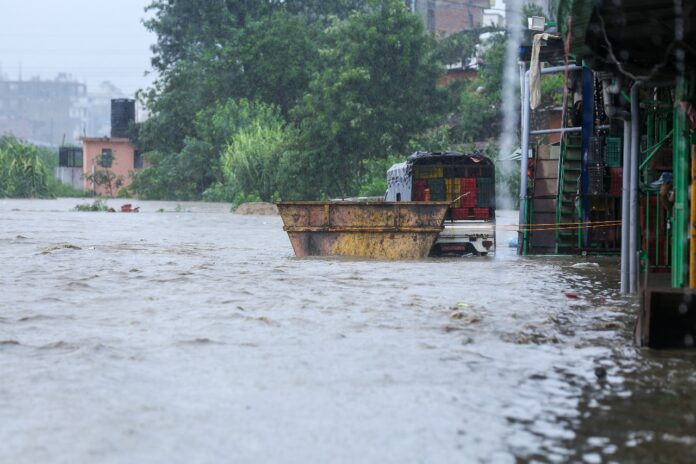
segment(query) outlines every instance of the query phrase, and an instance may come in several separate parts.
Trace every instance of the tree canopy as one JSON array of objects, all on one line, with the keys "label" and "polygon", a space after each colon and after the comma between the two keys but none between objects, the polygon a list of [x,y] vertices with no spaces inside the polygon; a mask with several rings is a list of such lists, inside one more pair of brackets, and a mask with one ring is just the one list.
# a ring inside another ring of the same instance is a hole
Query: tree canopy
[{"label": "tree canopy", "polygon": [[[145,25],[159,37],[153,49],[153,65],[159,76],[152,88],[140,94],[153,116],[139,128],[137,144],[146,152],[150,167],[137,174],[131,189],[142,197],[188,199],[200,198],[231,199],[245,197],[310,199],[379,191],[384,183],[384,168],[391,160],[402,159],[417,147],[451,148],[497,136],[504,35],[494,34],[483,44],[479,37],[491,28],[465,32],[440,41],[426,32],[419,16],[410,13],[402,0],[154,0],[149,9],[153,16]],[[447,86],[437,83],[448,64],[467,64],[474,55],[480,63],[477,77]]]}]

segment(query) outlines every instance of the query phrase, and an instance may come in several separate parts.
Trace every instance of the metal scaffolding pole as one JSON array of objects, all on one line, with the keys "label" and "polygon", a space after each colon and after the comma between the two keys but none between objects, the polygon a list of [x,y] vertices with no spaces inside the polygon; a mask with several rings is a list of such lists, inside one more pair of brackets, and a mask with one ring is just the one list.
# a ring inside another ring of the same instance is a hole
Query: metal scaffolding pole
[{"label": "metal scaffolding pole", "polygon": [[624,294],[628,293],[629,287],[629,249],[629,228],[630,206],[630,176],[629,176],[631,153],[631,121],[627,119],[623,121],[623,162],[624,170],[622,190],[622,206],[621,245],[621,293]]},{"label": "metal scaffolding pole", "polygon": [[518,238],[518,254],[524,254],[526,248],[526,244],[524,240],[525,235],[521,230],[526,227],[526,210],[527,188],[528,155],[529,145],[530,100],[529,89],[529,70],[524,74],[524,83],[522,91],[522,115],[521,155],[519,207],[519,226],[520,230]]},{"label": "metal scaffolding pole", "polygon": [[629,244],[628,251],[629,293],[633,294],[637,292],[638,272],[638,246],[637,242],[638,236],[638,174],[640,131],[640,122],[638,92],[644,81],[636,81],[631,88],[630,92],[631,108],[631,151],[629,164],[627,172],[630,178],[629,185],[629,228],[628,232]]}]

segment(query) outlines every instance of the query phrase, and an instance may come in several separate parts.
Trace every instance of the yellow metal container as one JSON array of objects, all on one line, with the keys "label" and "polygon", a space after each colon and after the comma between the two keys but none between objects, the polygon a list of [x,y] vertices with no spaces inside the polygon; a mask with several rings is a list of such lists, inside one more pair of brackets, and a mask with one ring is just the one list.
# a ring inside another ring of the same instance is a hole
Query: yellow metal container
[{"label": "yellow metal container", "polygon": [[427,257],[439,234],[444,228],[444,217],[448,207],[448,202],[403,202],[335,201],[323,202],[302,201],[298,202],[278,202],[277,206],[295,253],[297,257],[316,256],[349,256],[379,259],[418,259]]}]

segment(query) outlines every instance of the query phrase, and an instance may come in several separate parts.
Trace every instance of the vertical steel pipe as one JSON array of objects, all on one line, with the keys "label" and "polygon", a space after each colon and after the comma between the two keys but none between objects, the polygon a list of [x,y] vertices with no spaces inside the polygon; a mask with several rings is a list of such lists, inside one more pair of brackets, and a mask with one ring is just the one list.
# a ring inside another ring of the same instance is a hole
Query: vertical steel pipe
[{"label": "vertical steel pipe", "polygon": [[691,144],[691,166],[690,191],[690,199],[691,203],[690,207],[689,224],[690,237],[689,258],[689,288],[696,288],[696,144]]},{"label": "vertical steel pipe", "polygon": [[524,79],[526,71],[526,64],[523,62],[519,62],[519,77],[520,83],[519,81],[520,97],[520,126],[521,124],[520,131],[520,137],[524,130],[524,123],[522,119],[522,113],[524,105]]},{"label": "vertical steel pipe", "polygon": [[629,253],[630,255],[629,242],[630,198],[630,185],[631,133],[631,121],[627,119],[623,121],[623,157],[622,202],[621,245],[621,293],[624,294],[628,293],[629,287]]},{"label": "vertical steel pipe", "polygon": [[638,176],[640,132],[640,116],[638,96],[639,90],[644,83],[641,81],[636,81],[631,88],[630,94],[631,106],[631,150],[629,168],[628,172],[630,177],[629,188],[629,201],[630,205],[629,220],[629,247],[628,251],[629,259],[629,293],[633,294],[637,292],[638,274]]},{"label": "vertical steel pipe", "polygon": [[[524,75],[522,106],[522,123],[521,146],[520,190],[519,221],[520,230],[527,227],[526,222],[526,208],[527,186],[528,157],[529,143],[530,102],[529,79],[529,70]],[[518,249],[520,254],[524,253],[526,245],[524,242],[525,232],[520,232],[518,238]]]}]

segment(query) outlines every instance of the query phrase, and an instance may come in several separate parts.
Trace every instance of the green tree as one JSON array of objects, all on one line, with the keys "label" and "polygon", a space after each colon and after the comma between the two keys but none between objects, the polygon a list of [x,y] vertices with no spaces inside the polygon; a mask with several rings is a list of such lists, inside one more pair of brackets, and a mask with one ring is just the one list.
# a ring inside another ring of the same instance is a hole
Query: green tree
[{"label": "green tree", "polygon": [[540,16],[544,17],[545,16],[543,7],[535,3],[528,3],[523,6],[521,15],[522,23],[525,28],[528,26],[528,18],[535,16]]},{"label": "green tree", "polygon": [[463,86],[459,92],[456,109],[451,117],[452,121],[452,141],[456,143],[465,143],[477,141],[482,141],[498,136],[501,129],[501,108],[502,76],[505,51],[505,37],[502,33],[490,36],[485,43],[481,45],[484,50],[478,57],[479,65],[477,77]]},{"label": "green tree", "polygon": [[93,183],[97,186],[104,187],[108,193],[108,196],[113,197],[115,192],[123,186],[124,176],[115,174],[110,168],[113,161],[113,155],[110,153],[102,153],[95,158],[94,162],[99,168],[95,169],[93,173],[87,175],[86,180]]},{"label": "green tree", "polygon": [[398,0],[371,0],[369,10],[356,12],[343,21],[337,21],[329,30],[321,50],[322,60],[321,70],[312,82],[302,105],[292,116],[299,122],[301,133],[300,145],[303,159],[295,167],[301,166],[303,175],[307,183],[302,190],[314,197],[325,195],[348,195],[357,191],[356,181],[360,179],[363,160],[384,158],[395,152],[403,152],[411,136],[431,126],[442,101],[435,83],[441,71],[433,54],[433,42],[425,32],[419,18],[407,11],[403,2]]},{"label": "green tree", "polygon": [[306,90],[312,76],[317,70],[318,53],[315,41],[315,36],[307,19],[301,16],[293,16],[284,12],[278,12],[269,17],[251,22],[240,40],[240,50],[238,56],[244,70],[240,82],[240,94],[245,98],[262,101],[279,107],[285,116],[297,104]]},{"label": "green tree", "polygon": [[153,87],[139,95],[154,115],[140,129],[139,144],[147,151],[157,150],[161,153],[178,153],[183,149],[187,137],[193,136],[193,120],[200,111],[228,99],[246,98],[280,106],[284,114],[288,114],[290,109],[305,92],[317,59],[316,37],[322,33],[330,15],[344,16],[364,4],[364,0],[340,0],[329,2],[314,0],[155,0],[148,8],[152,16],[144,25],[158,36],[153,49],[152,65],[159,75]]},{"label": "green tree", "polygon": [[276,108],[262,104],[258,104],[256,109],[254,118],[251,123],[240,129],[232,138],[222,158],[222,165],[226,180],[237,191],[258,196],[262,201],[270,201],[277,197],[282,184],[281,177],[284,158],[290,149],[293,136],[292,129],[287,126]]},{"label": "green tree", "polygon": [[268,105],[252,103],[245,99],[222,102],[199,111],[192,123],[192,135],[185,139],[183,148],[178,152],[163,152],[156,150],[146,153],[148,167],[134,174],[130,189],[141,198],[166,198],[180,200],[189,200],[200,199],[207,190],[214,186],[219,186],[225,182],[220,159],[233,136],[259,119],[264,119],[269,112],[276,118],[278,111]]},{"label": "green tree", "polygon": [[481,44],[481,36],[487,33],[499,33],[503,31],[498,28],[490,26],[485,26],[474,29],[463,31],[438,39],[435,55],[442,65],[452,65],[460,63],[466,67],[473,57],[474,58]]},{"label": "green tree", "polygon": [[191,171],[189,164],[191,160],[177,153],[165,153],[155,150],[143,154],[149,166],[131,174],[132,180],[130,190],[141,199],[151,199],[194,200],[198,198],[197,184],[195,179],[188,175]]}]

